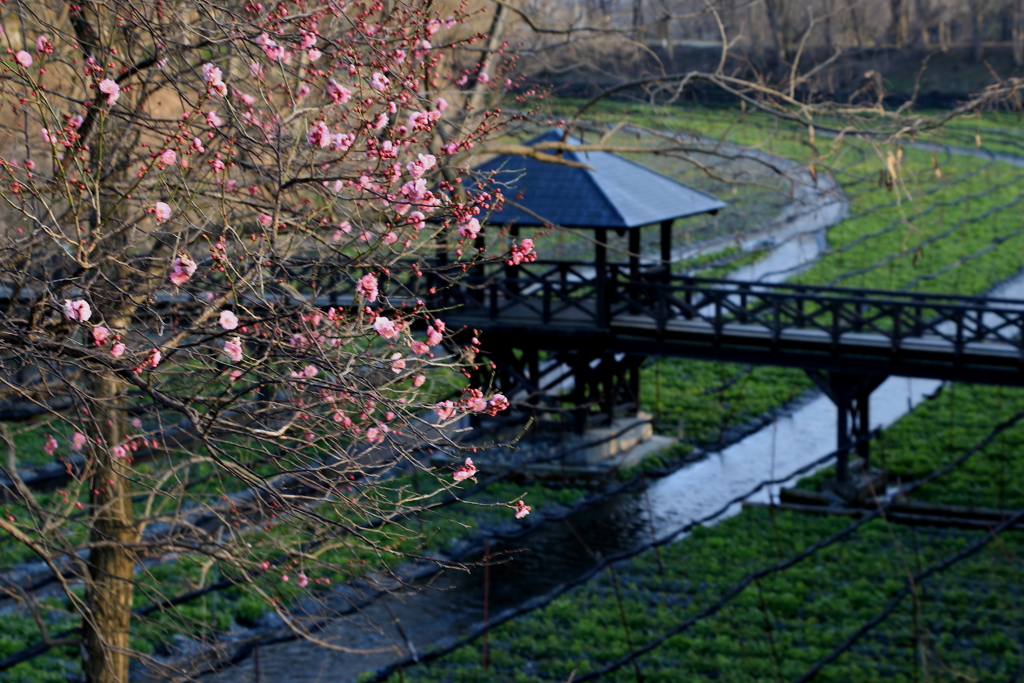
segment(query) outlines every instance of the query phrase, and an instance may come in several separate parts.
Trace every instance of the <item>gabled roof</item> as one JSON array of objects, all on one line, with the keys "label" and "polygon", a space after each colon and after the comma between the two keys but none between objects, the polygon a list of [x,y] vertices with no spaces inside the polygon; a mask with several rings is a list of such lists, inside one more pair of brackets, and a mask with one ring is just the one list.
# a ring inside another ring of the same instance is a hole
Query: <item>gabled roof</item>
[{"label": "gabled roof", "polygon": [[[500,211],[492,213],[488,220],[492,225],[514,221],[519,225],[538,226],[548,223],[568,227],[599,228],[633,228],[672,219],[716,211],[727,205],[723,202],[613,153],[599,152],[564,152],[564,158],[587,164],[589,170],[512,155],[501,155],[475,168],[474,172],[486,177],[495,170],[494,180],[501,188],[505,198],[528,209],[541,219],[506,202]],[[539,142],[560,140],[563,133],[558,129],[553,129],[526,144],[533,145]],[[584,144],[577,138],[569,135],[567,142],[574,145]]]}]

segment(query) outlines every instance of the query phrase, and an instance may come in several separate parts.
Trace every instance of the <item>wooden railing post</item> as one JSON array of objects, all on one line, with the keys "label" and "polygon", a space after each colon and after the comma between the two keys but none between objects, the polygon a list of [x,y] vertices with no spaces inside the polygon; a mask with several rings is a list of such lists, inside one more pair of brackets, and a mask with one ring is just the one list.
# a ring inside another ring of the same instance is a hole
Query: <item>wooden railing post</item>
[{"label": "wooden railing post", "polygon": [[607,229],[598,227],[595,231],[595,266],[596,308],[595,315],[597,327],[601,329],[607,328],[610,322],[610,303],[608,295],[607,242]]}]

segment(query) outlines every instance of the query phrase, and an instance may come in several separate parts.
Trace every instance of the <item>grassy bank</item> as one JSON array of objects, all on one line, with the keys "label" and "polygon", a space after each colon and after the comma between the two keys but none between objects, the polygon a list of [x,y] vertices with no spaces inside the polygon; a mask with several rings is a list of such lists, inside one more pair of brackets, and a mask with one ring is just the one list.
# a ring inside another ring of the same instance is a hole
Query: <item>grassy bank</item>
[{"label": "grassy bank", "polygon": [[[1020,270],[1024,257],[1024,235],[1018,233],[1020,168],[975,157],[949,156],[904,146],[895,185],[878,182],[887,168],[885,150],[851,140],[838,144],[761,116],[727,117],[721,111],[667,110],[613,103],[593,114],[606,123],[627,120],[654,128],[691,132],[765,150],[832,171],[850,200],[850,218],[829,232],[830,252],[799,278],[800,282],[976,294]],[[660,574],[653,554],[641,556],[562,598],[548,608],[502,627],[491,638],[491,670],[481,669],[478,645],[466,647],[437,663],[404,672],[410,680],[566,680],[573,670],[584,671],[627,652],[629,639],[638,644],[705,605],[745,572],[793,553],[840,528],[846,521],[750,511],[661,551],[667,572]],[[919,567],[972,541],[976,533],[888,528],[879,521],[805,564],[766,580],[715,617],[645,658],[641,665],[646,680],[679,680],[679,671],[696,680],[791,680],[881,605],[906,576],[907,567]],[[884,627],[837,663],[822,680],[923,680],[927,670],[933,681],[1005,672],[1024,663],[1011,641],[1020,609],[1020,540],[1011,535],[927,587],[916,609],[908,603]],[[650,363],[643,369],[642,404],[656,416],[658,431],[676,436],[682,426],[684,446],[715,444],[732,429],[794,399],[812,386],[800,371],[670,359]],[[890,429],[876,451],[880,460],[899,478],[919,476],[959,453],[1002,416],[1024,407],[1024,395],[1012,390],[953,386]],[[255,584],[264,594],[235,588],[157,615],[143,624],[135,645],[144,652],[158,650],[180,633],[205,637],[257,621],[277,599],[287,604],[304,593],[274,572]],[[944,503],[1014,507],[1021,504],[1019,452],[1024,433],[1015,429],[966,466],[921,493],[918,499]],[[410,521],[411,537],[392,548],[399,553],[444,550],[475,529],[508,520],[508,508],[457,507]],[[735,199],[734,225],[778,204],[778,184],[724,183],[676,159],[636,157],[708,192]],[[381,556],[360,543],[337,543],[288,570],[302,569],[334,584],[362,574],[371,562],[400,562],[399,555]],[[183,558],[140,574],[139,607],[160,594],[180,594],[220,579],[193,559]],[[586,491],[501,483],[477,495],[476,502],[494,503],[524,494],[535,508],[576,503]],[[0,674],[3,681],[63,681],[75,668],[73,646]],[[39,624],[30,613],[6,616],[0,658],[40,640]],[[75,623],[64,601],[45,602],[40,614],[54,633]],[[284,521],[274,528],[284,544],[307,533],[300,523]],[[7,542],[0,547],[6,565],[31,558]],[[679,224],[679,235],[700,236],[721,228]],[[620,582],[627,624],[622,624],[613,586]],[[42,440],[34,436],[23,447],[42,459]],[[634,681],[635,672],[626,667],[611,678]],[[966,132],[949,138],[959,144]],[[994,596],[1009,602],[1002,610]]]},{"label": "grassy bank", "polygon": [[[618,658],[708,605],[745,574],[788,557],[844,527],[850,520],[750,510],[660,550],[665,574],[651,551],[560,597],[548,607],[498,627],[490,636],[490,668],[484,669],[478,642],[429,664],[404,670],[404,679],[413,681],[538,680],[564,681]],[[1024,242],[1014,219],[1020,214],[1019,168],[975,157],[945,155],[903,146],[898,182],[891,188],[878,180],[886,165],[885,151],[847,141],[828,161],[850,201],[850,218],[829,232],[830,252],[798,279],[807,283],[974,294],[1022,270]],[[911,574],[977,541],[984,534],[953,530],[900,527],[874,521],[804,562],[752,585],[720,612],[638,660],[639,673],[628,665],[602,679],[772,681],[793,680],[877,612]],[[1010,532],[976,555],[929,580],[887,620],[820,674],[821,681],[880,680],[906,681],[1007,680],[1024,665],[1020,643],[1024,538]],[[664,359],[644,369],[644,404],[659,416],[659,428],[673,434],[684,418],[687,440],[709,440],[756,411],[778,406],[803,386],[800,373]],[[995,423],[1024,408],[1024,390],[958,385],[949,387],[890,428],[875,449],[876,458],[900,480],[912,479],[943,465],[980,439]],[[1021,491],[1023,427],[1009,430],[963,466],[916,494],[914,499],[945,504],[1016,508],[1024,504]],[[612,103],[595,117],[611,123],[625,119],[655,128],[688,131],[753,145],[799,160],[821,159],[805,131],[749,116],[740,124],[699,111],[653,113],[647,108]],[[803,482],[814,487],[828,472]]]}]

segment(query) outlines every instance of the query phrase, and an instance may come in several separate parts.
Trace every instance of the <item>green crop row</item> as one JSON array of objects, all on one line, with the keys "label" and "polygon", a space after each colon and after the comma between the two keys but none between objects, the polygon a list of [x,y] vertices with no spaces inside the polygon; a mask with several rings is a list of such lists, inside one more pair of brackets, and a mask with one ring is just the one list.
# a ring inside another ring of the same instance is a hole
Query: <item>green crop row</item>
[{"label": "green crop row", "polygon": [[[660,550],[665,574],[651,551],[564,595],[548,607],[505,624],[490,634],[490,669],[483,669],[479,641],[429,664],[404,670],[404,679],[422,681],[564,681],[622,655],[706,605],[747,572],[786,557],[842,528],[849,521],[749,510]],[[897,527],[874,521],[848,539],[749,589],[722,611],[639,660],[643,680],[793,680],[873,614],[902,586],[907,575],[979,538],[971,532]],[[939,175],[932,153],[905,146],[901,161],[901,182],[891,189],[877,180],[886,160],[865,147],[849,141],[831,165],[851,200],[851,219],[829,232],[833,250],[878,231],[884,233],[822,260],[798,280],[822,284],[893,254],[906,253],[843,284],[860,287],[898,288],[947,267],[948,273],[924,282],[933,291],[977,293],[1018,272],[1024,262],[1020,238],[1006,239],[962,268],[949,267],[1017,228],[1013,167],[972,157],[943,158]],[[826,670],[818,680],[1003,680],[1024,664],[1018,636],[1024,614],[1021,576],[1024,539],[1010,533],[977,555],[928,582],[887,621]],[[650,364],[643,369],[642,404],[656,415],[658,430],[675,435],[682,425],[686,441],[714,441],[729,427],[788,401],[811,385],[798,372],[671,359]],[[913,478],[947,463],[983,436],[995,423],[1024,408],[1024,391],[955,384],[895,424],[874,447],[874,458],[898,479]],[[914,499],[949,504],[1015,508],[1024,502],[1019,484],[1024,463],[1014,456],[1024,444],[1024,426],[1008,430],[966,464],[919,492]],[[652,127],[686,130],[763,148],[802,161],[814,156],[806,131],[766,124],[733,125],[724,116],[697,111],[651,113],[651,109],[613,102],[595,116],[607,121],[628,120]],[[637,673],[628,665],[605,679],[635,681]],[[944,204],[917,221],[899,221],[936,203]],[[831,473],[826,471],[801,483],[810,487]],[[625,625],[616,600],[616,581],[623,600]],[[983,195],[972,201],[957,201],[970,193]]]},{"label": "green crop row", "polygon": [[[790,556],[845,527],[849,520],[750,510],[713,528],[698,530],[689,538],[661,549],[661,566],[652,552],[621,564],[542,609],[496,628],[489,636],[490,668],[483,668],[479,641],[429,664],[405,669],[404,680],[437,683],[487,680],[518,681],[564,681],[612,661],[665,631],[709,605],[746,574]],[[637,660],[641,675],[647,681],[792,681],[883,607],[909,575],[979,539],[978,533],[887,526],[877,520],[803,562],[754,583],[723,609]],[[907,598],[896,613],[823,671],[818,681],[874,680],[903,681],[1003,680],[1024,663],[1018,637],[1024,616],[1021,574],[1022,537],[1010,535],[919,587],[917,600]],[[636,671],[627,665],[601,680],[635,681]],[[624,603],[620,613],[616,591]]]}]

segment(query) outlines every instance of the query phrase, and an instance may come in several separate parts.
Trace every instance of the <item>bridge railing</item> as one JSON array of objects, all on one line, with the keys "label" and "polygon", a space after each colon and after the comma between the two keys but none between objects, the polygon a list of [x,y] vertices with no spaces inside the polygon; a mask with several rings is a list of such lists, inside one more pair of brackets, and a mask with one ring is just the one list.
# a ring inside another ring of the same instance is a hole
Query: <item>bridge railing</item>
[{"label": "bridge railing", "polygon": [[703,322],[716,334],[758,328],[778,339],[781,334],[798,329],[820,333],[834,345],[854,341],[877,344],[883,340],[895,351],[911,338],[946,342],[955,353],[963,353],[971,343],[1001,343],[1021,350],[1024,327],[1024,302],[978,297],[822,287],[708,280],[674,276],[661,282],[625,282],[614,285],[626,300],[608,313],[610,321],[641,317],[653,321],[662,332],[678,321]]},{"label": "bridge railing", "polygon": [[450,303],[463,305],[466,313],[491,319],[534,318],[543,324],[568,323],[588,325],[600,329],[624,325],[652,326],[661,332],[703,326],[713,334],[759,331],[774,338],[797,329],[819,335],[835,344],[845,343],[857,336],[863,343],[886,344],[897,350],[909,339],[926,339],[945,342],[958,354],[974,343],[1000,343],[1021,350],[1024,327],[1024,302],[981,297],[798,285],[740,282],[670,275],[663,270],[646,272],[634,279],[627,264],[609,264],[602,274],[592,264],[568,262],[538,262],[509,269],[492,268],[466,277],[445,294]]}]

